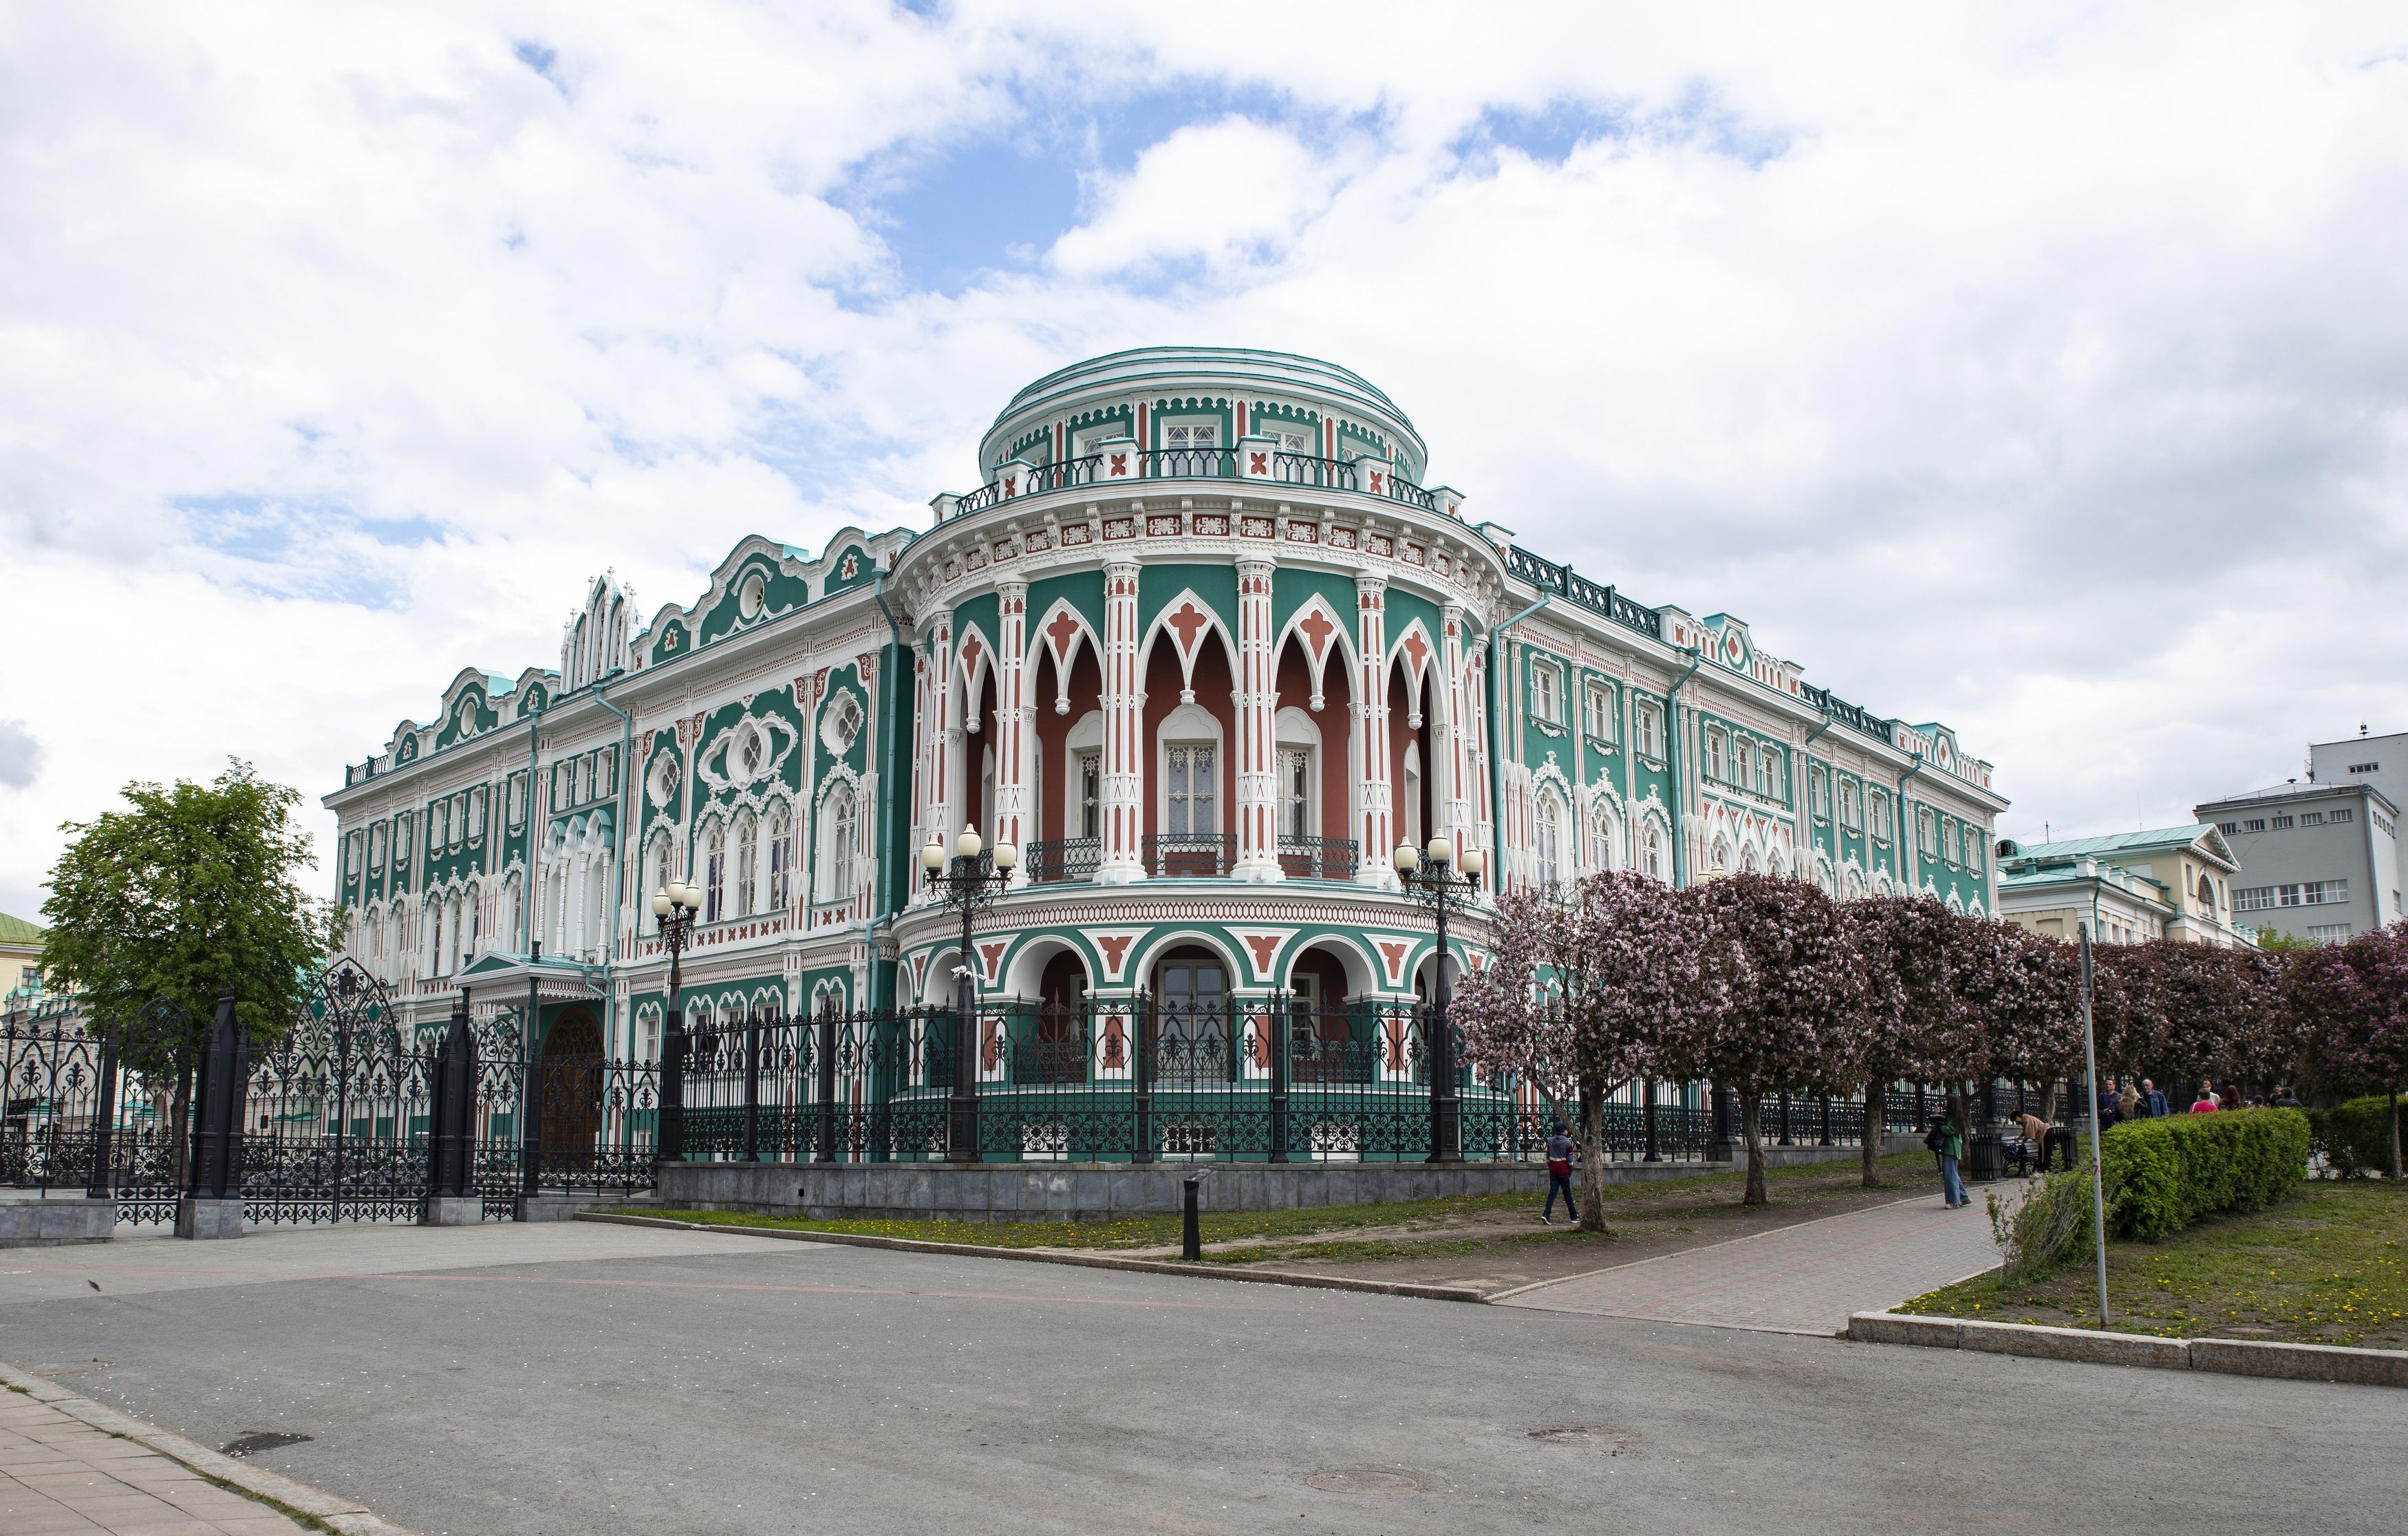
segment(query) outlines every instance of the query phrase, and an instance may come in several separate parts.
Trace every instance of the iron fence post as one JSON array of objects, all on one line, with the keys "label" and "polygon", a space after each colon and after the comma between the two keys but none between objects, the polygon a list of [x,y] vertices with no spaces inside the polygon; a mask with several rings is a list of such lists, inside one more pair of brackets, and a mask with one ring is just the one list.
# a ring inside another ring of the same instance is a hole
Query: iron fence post
[{"label": "iron fence post", "polygon": [[1286,993],[1273,992],[1268,1001],[1267,1024],[1268,1034],[1270,1085],[1270,1162],[1283,1164],[1289,1161],[1291,1056],[1292,1023],[1290,1017],[1290,1000]]},{"label": "iron fence post", "polygon": [[1656,1084],[1652,1078],[1641,1080],[1641,1113],[1644,1141],[1643,1162],[1654,1163],[1662,1161],[1659,1146]]},{"label": "iron fence post", "polygon": [[429,1143],[429,1194],[437,1199],[466,1198],[472,1189],[472,1163],[469,1128],[476,1071],[475,1044],[465,994],[452,1013],[451,1025],[437,1052]]},{"label": "iron fence post", "polygon": [[538,1019],[538,982],[529,976],[527,1008],[523,1021],[522,1065],[522,1112],[521,1193],[529,1198],[540,1191],[542,1116],[544,1091]]},{"label": "iron fence post", "polygon": [[92,1164],[86,1195],[94,1199],[114,1198],[114,1132],[117,1116],[119,1025],[112,1023],[103,1037],[101,1064]]},{"label": "iron fence post", "polygon": [[815,1160],[824,1163],[837,1162],[836,1146],[837,1110],[836,1100],[836,1059],[838,1019],[833,1009],[824,1009],[816,1026],[818,1056],[815,1068],[817,1104],[816,1109]]},{"label": "iron fence post", "polygon": [[1132,1054],[1133,1163],[1152,1163],[1154,1157],[1151,1120],[1151,1095],[1156,1041],[1150,997],[1142,991],[1137,994],[1132,1011]]},{"label": "iron fence post", "polygon": [[1725,1084],[1717,1083],[1711,1085],[1713,1138],[1710,1160],[1720,1161],[1734,1160],[1733,1144],[1732,1112],[1729,1088]]},{"label": "iron fence post", "polygon": [[229,988],[220,994],[216,1014],[200,1054],[196,1112],[194,1119],[187,1193],[196,1199],[227,1199],[240,1196],[242,1116],[246,1068],[241,1032],[236,1018],[234,992]]},{"label": "iron fence post", "polygon": [[1434,1008],[1425,1014],[1425,1024],[1429,1032],[1427,1050],[1431,1067],[1430,1098],[1430,1162],[1448,1163],[1461,1160],[1459,1104],[1450,1014],[1451,992],[1449,970],[1449,910],[1455,894],[1451,888],[1441,884],[1435,897],[1435,964]]},{"label": "iron fence post", "polygon": [[1827,1093],[1820,1097],[1818,1145],[1830,1146],[1834,1144],[1832,1130],[1830,1096]]},{"label": "iron fence post", "polygon": [[759,1162],[759,1075],[762,1041],[762,1013],[767,1011],[756,1004],[746,1008],[746,1041],[743,1160],[751,1164]]},{"label": "iron fence post", "polygon": [[947,1157],[951,1162],[965,1163],[980,1161],[979,1119],[976,1086],[979,1022],[973,1003],[958,1003],[953,1013],[953,1081],[949,1118]]}]

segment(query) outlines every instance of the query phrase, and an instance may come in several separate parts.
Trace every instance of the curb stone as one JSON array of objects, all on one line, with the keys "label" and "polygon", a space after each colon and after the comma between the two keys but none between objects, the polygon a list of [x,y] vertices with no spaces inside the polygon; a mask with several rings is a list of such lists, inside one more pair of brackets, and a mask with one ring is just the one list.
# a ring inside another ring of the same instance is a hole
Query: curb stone
[{"label": "curb stone", "polygon": [[369,1513],[361,1504],[226,1456],[93,1400],[69,1392],[44,1378],[0,1362],[0,1386],[18,1388],[37,1400],[99,1430],[133,1441],[199,1473],[276,1505],[314,1517],[348,1536],[417,1536],[412,1531]]},{"label": "curb stone", "polygon": [[1053,1264],[1135,1272],[1167,1274],[1473,1303],[1485,1302],[1485,1294],[1474,1288],[1370,1280],[1293,1271],[1275,1271],[1044,1249],[1017,1249],[940,1242],[724,1224],[689,1222],[659,1217],[580,1211],[573,1220],[759,1237],[896,1251]]},{"label": "curb stone", "polygon": [[2186,1340],[2105,1331],[1876,1312],[1855,1313],[1841,1336],[1853,1342],[1960,1349],[2028,1357],[2219,1372],[2272,1378],[2408,1387],[2408,1351],[2211,1338]]}]

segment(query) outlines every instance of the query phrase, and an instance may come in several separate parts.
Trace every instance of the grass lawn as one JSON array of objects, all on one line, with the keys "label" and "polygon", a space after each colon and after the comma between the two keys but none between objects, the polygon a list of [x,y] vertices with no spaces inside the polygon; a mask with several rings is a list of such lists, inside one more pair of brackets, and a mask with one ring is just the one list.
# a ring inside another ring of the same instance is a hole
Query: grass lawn
[{"label": "grass lawn", "polygon": [[[2281,1204],[2258,1213],[2206,1221],[2157,1242],[2111,1242],[2108,1255],[2109,1304],[2114,1330],[2177,1337],[2233,1337],[2394,1348],[2408,1347],[2408,1187],[2389,1181],[2313,1182]],[[2096,1269],[2086,1249],[2083,1259],[2036,1282],[2007,1284],[1988,1275],[1935,1291],[1899,1308],[1903,1312],[2095,1328]]]},{"label": "grass lawn", "polygon": [[[1559,1244],[1598,1241],[1568,1226],[1525,1229],[1544,1194],[1544,1172],[1534,1168],[1529,1190],[1502,1195],[1256,1212],[1203,1211],[1199,1222],[1209,1261],[1234,1264],[1308,1261],[1370,1262],[1469,1255],[1494,1244]],[[1090,1250],[1176,1249],[1181,1238],[1182,1218],[1174,1213],[1102,1221],[1008,1223],[868,1219],[818,1219],[733,1212],[643,1210],[630,1213],[719,1225],[807,1230],[1018,1248],[1047,1247]],[[1726,1210],[1738,1213],[1744,1165],[1738,1169],[1677,1179],[1605,1186],[1609,1224],[1629,1215],[1711,1223]],[[1768,1170],[1769,1190],[1776,1205],[1800,1207],[1859,1188],[1859,1165],[1854,1160]],[[1884,1159],[1884,1172],[1902,1195],[1928,1182],[1930,1156],[1917,1151]]]}]

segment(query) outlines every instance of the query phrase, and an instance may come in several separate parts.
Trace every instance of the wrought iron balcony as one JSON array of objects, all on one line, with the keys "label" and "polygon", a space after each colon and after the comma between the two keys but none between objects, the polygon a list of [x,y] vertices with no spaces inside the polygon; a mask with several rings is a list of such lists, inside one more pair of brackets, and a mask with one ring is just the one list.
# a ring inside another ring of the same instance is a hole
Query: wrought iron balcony
[{"label": "wrought iron balcony", "polygon": [[1359,843],[1354,839],[1303,837],[1283,835],[1279,839],[1278,856],[1283,871],[1289,878],[1350,879],[1358,871]]},{"label": "wrought iron balcony", "polygon": [[1284,452],[1239,446],[1227,448],[1147,449],[1115,450],[1039,466],[1005,467],[994,481],[956,500],[952,516],[977,512],[1007,501],[1059,490],[1130,484],[1161,480],[1219,480],[1264,481],[1373,495],[1431,511],[1440,510],[1436,495],[1375,463],[1368,469],[1355,463]]},{"label": "wrought iron balcony", "polygon": [[1144,837],[1142,846],[1144,863],[1154,875],[1164,878],[1212,878],[1229,875],[1235,863],[1237,839],[1234,834],[1169,834]]},{"label": "wrought iron balcony", "polygon": [[1023,848],[1023,866],[1031,883],[1056,883],[1092,880],[1100,859],[1100,838],[1094,837],[1031,840]]}]

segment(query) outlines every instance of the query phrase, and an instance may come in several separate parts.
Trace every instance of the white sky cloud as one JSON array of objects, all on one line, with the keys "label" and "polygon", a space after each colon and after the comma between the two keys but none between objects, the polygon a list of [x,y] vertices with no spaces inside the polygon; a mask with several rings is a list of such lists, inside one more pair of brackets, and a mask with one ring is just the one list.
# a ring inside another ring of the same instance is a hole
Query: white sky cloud
[{"label": "white sky cloud", "polygon": [[[614,565],[652,605],[681,596],[746,532],[814,547],[843,524],[919,525],[930,495],[970,485],[975,435],[1019,384],[1082,354],[1167,338],[1306,350],[1365,371],[1410,411],[1473,510],[1643,600],[1736,612],[1816,680],[1881,711],[1955,724],[2017,800],[2012,829],[2112,829],[2294,772],[2307,739],[2408,726],[2397,624],[2408,534],[2408,19],[2388,8],[1798,12],[1326,5],[1197,25],[1192,13],[964,5],[937,22],[889,9],[520,6],[373,12],[36,7],[12,13],[0,45],[0,587],[19,639],[0,706],[41,751],[0,781],[0,908],[31,916],[64,820],[96,813],[126,779],[206,775],[234,754],[319,795],[468,663],[509,673],[554,656],[559,619],[591,572]],[[948,207],[947,154],[1032,135],[1075,194],[1025,260]],[[987,276],[948,294],[914,290],[905,256],[938,248]],[[879,204],[918,177],[939,212],[898,223]]]}]

